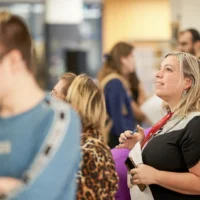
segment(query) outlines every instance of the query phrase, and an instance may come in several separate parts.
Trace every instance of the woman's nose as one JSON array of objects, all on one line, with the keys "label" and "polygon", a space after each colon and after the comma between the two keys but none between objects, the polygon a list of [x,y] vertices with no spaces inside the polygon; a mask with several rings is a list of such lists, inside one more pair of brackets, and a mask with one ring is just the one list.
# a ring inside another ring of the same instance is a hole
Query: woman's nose
[{"label": "woman's nose", "polygon": [[161,69],[157,71],[159,72],[156,73],[156,77],[162,77],[163,75],[163,70]]}]

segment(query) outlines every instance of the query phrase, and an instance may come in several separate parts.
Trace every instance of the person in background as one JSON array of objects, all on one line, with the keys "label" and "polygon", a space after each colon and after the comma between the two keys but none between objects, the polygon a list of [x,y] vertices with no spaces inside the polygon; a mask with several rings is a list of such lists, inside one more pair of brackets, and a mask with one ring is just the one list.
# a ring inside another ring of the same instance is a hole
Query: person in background
[{"label": "person in background", "polygon": [[199,58],[200,58],[200,36],[199,32],[195,29],[187,29],[185,30],[180,32],[178,36],[178,50],[182,52],[190,53],[194,55]]},{"label": "person in background", "polygon": [[105,96],[106,107],[107,113],[107,118],[106,127],[104,131],[105,135],[104,137],[107,142],[111,148],[115,147],[118,143],[118,138],[120,134],[126,130],[133,130],[136,126],[136,122],[134,114],[131,106],[132,98],[131,94],[129,81],[127,80],[127,76],[134,71],[135,66],[134,53],[134,47],[127,43],[123,42],[119,42],[113,47],[108,55],[103,67],[98,74],[98,79]]},{"label": "person in background", "polygon": [[51,95],[63,100],[65,100],[65,99],[67,95],[68,89],[71,84],[76,77],[77,76],[73,73],[67,72],[69,73],[64,73],[60,79],[51,92]]},{"label": "person in background", "polygon": [[35,79],[35,75],[36,67],[33,63],[33,57],[32,52],[33,48],[32,39],[28,30],[23,20],[19,17],[6,12],[0,12],[0,80],[1,84],[0,89],[0,167],[0,194],[2,198],[17,200],[58,200],[75,199],[76,185],[75,176],[78,170],[78,166],[81,159],[80,144],[80,138],[81,126],[79,118],[75,112],[66,104],[54,98],[48,98],[48,95],[40,89]]},{"label": "person in background", "polygon": [[77,195],[77,199],[90,199],[109,200],[114,199],[115,194],[118,186],[118,178],[112,156],[109,148],[104,141],[102,136],[102,132],[105,124],[106,114],[104,98],[103,93],[100,88],[96,85],[92,79],[85,75],[78,75],[71,84],[67,93],[66,100],[77,112],[80,116],[82,123],[82,142],[81,146],[82,152],[82,157],[83,157],[77,177],[78,186]]},{"label": "person in background", "polygon": [[139,164],[136,169],[131,170],[132,179],[131,180],[132,184],[142,184],[149,185],[154,200],[166,200],[170,199],[183,200],[187,200],[200,199],[200,148],[199,144],[200,138],[200,89],[200,60],[188,53],[176,52],[178,53],[170,53],[166,55],[156,76],[156,95],[163,99],[165,103],[165,110],[167,111],[167,115],[156,124],[152,128],[146,137],[144,138],[142,129],[137,133],[131,136],[130,131],[123,132],[118,141],[124,143],[119,145],[119,148],[127,148],[131,150],[140,141],[141,143],[143,164]]}]

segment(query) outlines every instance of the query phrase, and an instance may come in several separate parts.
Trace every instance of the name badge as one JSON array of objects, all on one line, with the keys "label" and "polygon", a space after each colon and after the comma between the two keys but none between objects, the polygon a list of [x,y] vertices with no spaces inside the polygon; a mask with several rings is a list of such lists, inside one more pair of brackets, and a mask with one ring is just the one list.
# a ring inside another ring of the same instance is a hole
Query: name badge
[{"label": "name badge", "polygon": [[11,153],[11,151],[12,145],[10,141],[0,141],[0,155],[3,154],[7,154]]}]

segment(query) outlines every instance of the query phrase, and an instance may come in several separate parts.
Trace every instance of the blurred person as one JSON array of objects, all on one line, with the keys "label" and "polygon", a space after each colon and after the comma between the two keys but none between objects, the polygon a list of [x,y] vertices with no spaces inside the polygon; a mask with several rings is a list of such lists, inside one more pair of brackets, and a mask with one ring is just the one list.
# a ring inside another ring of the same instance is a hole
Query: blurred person
[{"label": "blurred person", "polygon": [[73,73],[67,72],[69,73],[64,73],[58,82],[53,89],[51,93],[52,95],[53,96],[54,96],[60,99],[65,100],[65,98],[66,98],[69,87],[73,81],[76,77],[77,76]]},{"label": "blurred person", "polygon": [[82,133],[82,143],[81,147],[82,151],[82,157],[83,157],[77,177],[78,186],[77,195],[77,199],[89,199],[110,200],[114,198],[117,188],[118,183],[118,179],[113,160],[111,153],[109,148],[104,141],[102,136],[102,132],[105,124],[106,114],[104,98],[103,93],[100,88],[96,85],[92,79],[85,75],[78,75],[71,84],[68,91],[66,99],[79,114],[81,119],[83,128]]},{"label": "blurred person", "polygon": [[[127,131],[120,135],[119,141],[124,143],[119,145],[119,148],[125,148],[132,149],[130,153],[135,152],[137,147],[142,148],[142,159],[144,164],[139,164],[136,168],[131,170],[131,184],[144,184],[148,186],[145,193],[143,192],[137,193],[138,198],[145,195],[151,195],[143,199],[166,200],[170,199],[185,200],[200,199],[200,149],[199,145],[200,137],[200,89],[200,61],[194,56],[190,54],[177,52],[178,53],[170,53],[166,55],[156,76],[156,95],[163,99],[165,103],[165,108],[168,114],[156,124],[152,128],[146,137],[144,137],[144,132],[141,127],[137,128],[139,132],[132,135]],[[132,199],[135,199],[135,186],[133,186],[131,190],[131,195]],[[133,162],[137,158],[132,156]],[[150,187],[150,192],[146,191]]]},{"label": "blurred person", "polygon": [[118,143],[118,138],[120,134],[126,130],[132,130],[136,127],[136,122],[134,114],[131,105],[132,100],[129,81],[127,80],[127,76],[131,73],[133,73],[135,68],[134,51],[134,47],[127,43],[123,42],[119,42],[113,47],[108,55],[103,67],[98,74],[98,79],[102,88],[104,92],[106,105],[107,115],[108,116],[105,130],[105,140],[108,140],[108,143],[111,148],[115,147]]},{"label": "blurred person", "polygon": [[[47,200],[56,200],[75,199],[76,185],[75,176],[77,172],[81,156],[80,151],[80,137],[81,125],[76,113],[66,104],[54,98],[49,99],[47,95],[41,90],[36,82],[35,77],[36,66],[33,63],[32,51],[33,47],[31,36],[25,24],[20,17],[11,14],[7,12],[0,12],[0,80],[1,84],[0,95],[0,182],[0,194],[2,198],[17,200]],[[73,131],[73,135],[68,133]],[[73,156],[70,154],[73,150]]]},{"label": "blurred person", "polygon": [[182,52],[190,53],[200,58],[200,36],[199,32],[195,29],[187,29],[185,30],[180,32],[178,38],[178,50]]}]

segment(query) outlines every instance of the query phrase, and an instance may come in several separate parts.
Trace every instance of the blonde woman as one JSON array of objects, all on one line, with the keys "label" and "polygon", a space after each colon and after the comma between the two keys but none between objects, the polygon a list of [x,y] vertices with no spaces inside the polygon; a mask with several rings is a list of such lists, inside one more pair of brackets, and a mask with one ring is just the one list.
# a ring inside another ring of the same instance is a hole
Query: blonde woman
[{"label": "blonde woman", "polygon": [[117,189],[118,178],[116,173],[114,164],[110,150],[103,140],[102,136],[102,132],[105,123],[106,113],[103,93],[93,81],[92,79],[85,75],[78,75],[74,80],[70,86],[68,92],[66,99],[79,114],[82,122],[82,145],[81,145],[83,157],[80,170],[77,177],[78,184],[77,199],[97,199],[102,200],[104,199],[109,200],[113,199]]},{"label": "blonde woman", "polygon": [[[143,137],[143,130],[141,130],[133,136],[127,131],[121,135],[119,141],[124,143],[118,146],[132,149],[139,140],[141,141],[143,163],[131,171],[132,176],[131,181],[134,184],[144,184],[149,185],[154,200],[166,200],[170,199],[181,200],[187,200],[200,199],[200,124],[200,60],[188,53],[181,53],[171,53],[167,54],[161,65],[160,69],[156,75],[156,95],[164,100],[166,107],[167,115],[152,128],[144,140]],[[134,195],[132,192],[132,200]]]}]

